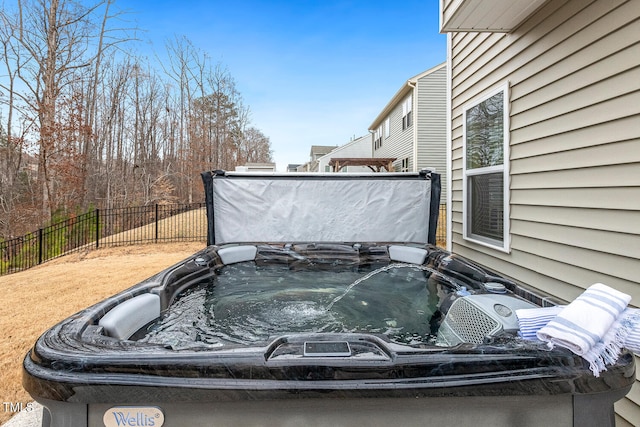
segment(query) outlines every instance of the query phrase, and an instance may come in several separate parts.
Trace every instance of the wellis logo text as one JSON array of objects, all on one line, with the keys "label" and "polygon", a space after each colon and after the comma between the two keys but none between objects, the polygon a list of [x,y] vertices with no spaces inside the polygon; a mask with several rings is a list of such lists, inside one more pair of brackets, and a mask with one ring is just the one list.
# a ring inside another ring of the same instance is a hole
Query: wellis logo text
[{"label": "wellis logo text", "polygon": [[161,427],[164,422],[164,415],[161,409],[157,407],[141,407],[128,406],[124,407],[113,407],[106,411],[103,417],[103,421],[106,427]]}]

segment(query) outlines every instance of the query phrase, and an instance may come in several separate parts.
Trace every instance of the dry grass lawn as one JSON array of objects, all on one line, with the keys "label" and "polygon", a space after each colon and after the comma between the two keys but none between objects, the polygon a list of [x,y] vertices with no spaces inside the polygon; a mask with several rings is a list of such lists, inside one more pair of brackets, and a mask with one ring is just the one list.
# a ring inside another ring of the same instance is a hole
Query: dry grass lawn
[{"label": "dry grass lawn", "polygon": [[[206,246],[204,242],[154,244],[103,249],[65,256],[29,270],[5,276],[0,276],[0,286],[4,300],[0,308],[0,401],[25,404],[33,399],[21,387],[22,362],[27,352],[43,332],[56,323],[85,308],[125,289],[178,262]],[[3,405],[0,410],[0,424],[5,422],[14,414],[4,411]]]}]

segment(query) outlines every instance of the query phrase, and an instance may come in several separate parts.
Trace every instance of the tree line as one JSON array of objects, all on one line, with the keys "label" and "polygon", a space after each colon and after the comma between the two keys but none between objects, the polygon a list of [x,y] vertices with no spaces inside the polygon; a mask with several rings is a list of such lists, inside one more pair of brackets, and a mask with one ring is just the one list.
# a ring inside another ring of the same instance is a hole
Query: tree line
[{"label": "tree line", "polygon": [[163,61],[135,54],[138,29],[127,27],[123,12],[116,10],[115,0],[102,0],[90,5],[72,0],[18,0],[16,6],[0,10],[0,239],[25,233],[59,216],[69,216],[95,207],[108,208],[159,203],[202,201],[203,197],[199,173],[204,170],[219,169],[231,170],[246,162],[272,162],[271,144],[268,137],[250,123],[250,109],[244,104],[235,82],[227,69],[184,37],[176,37],[166,42]]}]

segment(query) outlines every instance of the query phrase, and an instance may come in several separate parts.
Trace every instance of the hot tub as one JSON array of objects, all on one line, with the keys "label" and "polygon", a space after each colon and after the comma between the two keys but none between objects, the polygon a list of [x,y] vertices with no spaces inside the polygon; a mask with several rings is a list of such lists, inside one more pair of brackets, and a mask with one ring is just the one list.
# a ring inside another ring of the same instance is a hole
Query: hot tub
[{"label": "hot tub", "polygon": [[23,387],[45,407],[43,426],[62,426],[359,425],[364,423],[378,425],[613,426],[613,403],[628,393],[636,374],[632,355],[626,352],[599,377],[593,377],[586,361],[562,349],[549,350],[544,343],[519,339],[515,310],[553,303],[505,278],[433,246],[440,178],[434,173],[343,176],[257,176],[216,172],[205,175],[210,223],[209,245],[201,252],[118,295],[86,309],[50,329],[37,342],[24,361]]}]

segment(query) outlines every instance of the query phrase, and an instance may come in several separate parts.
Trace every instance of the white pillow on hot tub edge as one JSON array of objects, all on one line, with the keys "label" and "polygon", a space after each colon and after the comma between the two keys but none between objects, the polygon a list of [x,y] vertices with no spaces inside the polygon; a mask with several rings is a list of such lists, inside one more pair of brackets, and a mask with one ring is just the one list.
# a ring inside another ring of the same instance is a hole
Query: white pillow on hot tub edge
[{"label": "white pillow on hot tub edge", "polygon": [[257,247],[252,245],[242,245],[238,246],[232,246],[220,248],[217,252],[220,257],[224,265],[247,261],[252,261],[255,259],[257,251]]},{"label": "white pillow on hot tub edge", "polygon": [[428,251],[424,249],[415,247],[407,246],[396,245],[392,245],[388,247],[389,252],[389,256],[392,261],[402,262],[419,265],[423,264],[426,258]]},{"label": "white pillow on hot tub edge", "polygon": [[107,335],[119,339],[127,339],[135,332],[148,323],[160,316],[160,298],[157,294],[146,293],[132,298],[119,304],[102,317],[98,324],[103,327]]}]

